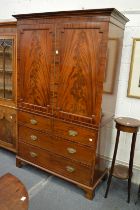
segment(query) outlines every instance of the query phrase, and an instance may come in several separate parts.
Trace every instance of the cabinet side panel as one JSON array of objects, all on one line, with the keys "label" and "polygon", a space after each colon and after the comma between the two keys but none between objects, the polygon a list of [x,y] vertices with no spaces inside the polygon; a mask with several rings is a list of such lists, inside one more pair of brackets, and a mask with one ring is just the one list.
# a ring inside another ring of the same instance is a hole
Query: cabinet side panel
[{"label": "cabinet side panel", "polygon": [[111,141],[113,134],[112,129],[113,125],[113,121],[112,119],[115,113],[117,94],[118,87],[118,83],[120,68],[121,59],[122,47],[124,30],[111,23],[109,25],[108,46],[108,56],[107,65],[104,84],[104,91],[102,103],[102,109],[103,113],[99,135],[98,148],[97,152],[99,156],[97,163],[97,168],[100,168],[107,167],[108,164],[107,157],[109,157],[112,150],[112,145]]},{"label": "cabinet side panel", "polygon": [[124,30],[111,23],[110,22],[109,27],[108,44],[107,61],[107,65],[105,74],[104,87],[104,91],[102,103],[103,119],[103,121],[105,121],[109,118],[114,115],[116,106],[117,93],[118,87],[118,81],[120,69],[121,56],[122,52],[122,48],[123,40]]}]

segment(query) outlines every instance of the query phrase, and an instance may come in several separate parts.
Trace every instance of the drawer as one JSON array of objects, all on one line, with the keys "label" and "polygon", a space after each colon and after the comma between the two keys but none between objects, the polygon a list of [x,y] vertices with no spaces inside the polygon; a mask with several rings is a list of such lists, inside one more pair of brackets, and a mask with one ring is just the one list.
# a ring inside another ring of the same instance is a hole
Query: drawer
[{"label": "drawer", "polygon": [[25,143],[33,145],[39,147],[43,149],[49,150],[49,151],[65,157],[67,157],[81,162],[87,165],[92,165],[92,163],[94,162],[96,151],[95,153],[95,148],[91,148],[93,149],[83,146],[81,146],[76,143],[65,140],[61,138],[55,138],[50,135],[45,134],[35,130],[22,126],[18,126],[19,140],[21,142],[25,142]]},{"label": "drawer", "polygon": [[96,130],[94,130],[86,128],[79,126],[74,125],[70,123],[67,123],[60,121],[55,120],[54,123],[54,128],[53,132],[58,135],[62,137],[73,141],[78,142],[82,144],[95,147],[97,139],[97,134],[98,134]]},{"label": "drawer", "polygon": [[51,171],[59,174],[60,175],[86,185],[90,185],[91,172],[91,168],[89,167],[84,166],[81,164],[62,157],[38,148],[27,144],[21,143],[19,143],[19,148],[18,153],[19,157],[23,158],[23,159],[40,166]]},{"label": "drawer", "polygon": [[31,128],[40,130],[49,131],[51,130],[51,119],[49,118],[44,117],[33,114],[20,111],[18,111],[18,122],[21,124]]}]

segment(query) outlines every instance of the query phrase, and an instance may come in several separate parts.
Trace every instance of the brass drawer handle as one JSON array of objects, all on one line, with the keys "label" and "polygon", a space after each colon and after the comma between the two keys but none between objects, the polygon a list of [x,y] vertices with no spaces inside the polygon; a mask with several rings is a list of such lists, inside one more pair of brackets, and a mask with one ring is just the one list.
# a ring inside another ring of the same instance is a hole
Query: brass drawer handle
[{"label": "brass drawer handle", "polygon": [[78,132],[74,130],[69,130],[68,132],[69,136],[73,136],[73,137],[78,135]]},{"label": "brass drawer handle", "polygon": [[72,154],[76,153],[76,149],[72,148],[67,148],[67,151],[71,154]]},{"label": "brass drawer handle", "polygon": [[37,124],[37,120],[33,119],[31,119],[30,122],[32,125],[36,125]]},{"label": "brass drawer handle", "polygon": [[36,137],[38,136],[32,135],[30,136],[31,140],[35,141],[39,138]]},{"label": "brass drawer handle", "polygon": [[33,152],[30,152],[30,156],[34,158],[37,157],[37,154]]},{"label": "brass drawer handle", "polygon": [[76,169],[70,166],[66,166],[66,170],[70,173],[74,172],[75,170]]}]

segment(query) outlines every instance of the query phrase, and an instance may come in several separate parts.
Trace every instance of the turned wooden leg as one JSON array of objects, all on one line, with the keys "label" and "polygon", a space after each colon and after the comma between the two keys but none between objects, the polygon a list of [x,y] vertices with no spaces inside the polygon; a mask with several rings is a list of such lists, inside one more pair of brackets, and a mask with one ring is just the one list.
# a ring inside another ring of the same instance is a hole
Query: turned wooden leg
[{"label": "turned wooden leg", "polygon": [[130,202],[130,198],[131,184],[132,173],[133,165],[133,161],[134,155],[135,145],[136,141],[137,133],[133,133],[132,141],[131,146],[130,158],[129,165],[129,171],[128,186],[128,197],[127,202],[129,203]]},{"label": "turned wooden leg", "polygon": [[85,193],[85,197],[90,200],[94,200],[93,199],[95,195],[95,192],[93,190],[85,189],[84,189]]},{"label": "turned wooden leg", "polygon": [[105,194],[105,196],[103,197],[107,198],[108,193],[110,186],[112,178],[112,176],[114,168],[116,158],[118,146],[120,133],[120,130],[117,130],[117,134],[116,138],[115,149],[114,151],[112,163],[110,171],[108,180],[107,184],[107,188]]},{"label": "turned wooden leg", "polygon": [[17,167],[21,168],[22,166],[23,165],[21,160],[17,158],[16,159],[16,167]]}]

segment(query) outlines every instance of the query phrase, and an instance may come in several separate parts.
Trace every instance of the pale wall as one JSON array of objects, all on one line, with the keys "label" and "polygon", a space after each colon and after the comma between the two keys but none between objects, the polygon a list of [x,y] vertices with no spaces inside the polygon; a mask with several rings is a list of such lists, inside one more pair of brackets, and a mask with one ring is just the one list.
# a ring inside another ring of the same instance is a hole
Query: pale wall
[{"label": "pale wall", "polygon": [[[0,20],[7,19],[11,19],[13,14],[27,13],[40,12],[66,10],[82,9],[115,7],[117,9],[121,11],[125,11],[124,13],[130,20],[126,27],[124,38],[121,67],[121,71],[119,79],[119,88],[118,92],[116,112],[116,116],[129,116],[134,117],[140,119],[140,99],[134,99],[126,97],[127,93],[128,75],[129,75],[130,61],[132,46],[132,39],[135,37],[140,37],[140,11],[138,10],[140,7],[140,1],[136,0],[131,1],[125,0],[120,0],[116,1],[112,0],[104,0],[100,1],[90,0],[73,0],[69,1],[63,0],[7,0],[1,0],[0,15]],[[112,129],[112,125],[108,125],[106,130],[103,130],[103,138],[107,139],[108,141],[105,147],[101,148],[101,154],[107,158],[111,158],[113,153],[116,131],[116,129]],[[131,135],[127,134],[122,134],[117,157],[118,161],[120,161],[125,164],[127,164],[129,159],[129,155],[130,145],[131,140],[130,139]],[[134,162],[135,168],[140,169],[140,132],[137,139],[135,157]],[[112,137],[108,134],[112,131]],[[137,177],[136,179],[133,181],[137,181]],[[108,144],[110,145],[108,148]]]},{"label": "pale wall", "polygon": [[103,8],[114,7],[119,10],[129,10],[136,9],[140,8],[140,1],[136,0],[116,0],[118,1],[112,0],[72,0],[68,1],[64,0],[1,0],[0,3],[1,3],[0,12],[0,19],[4,18],[11,18],[11,15],[14,14],[23,13],[40,12],[64,10],[80,9],[85,8],[85,9],[94,8]]}]

